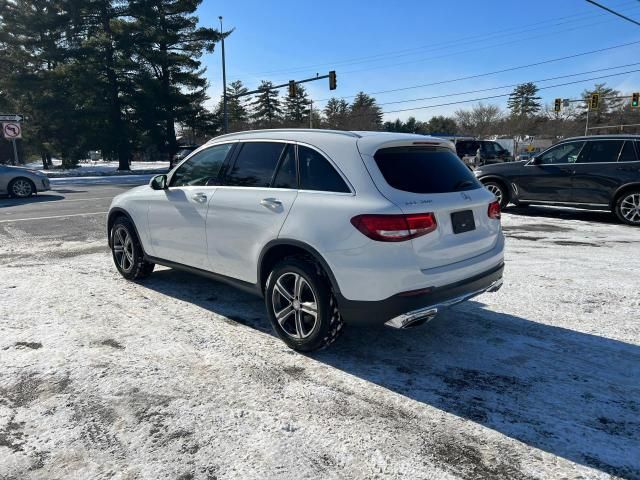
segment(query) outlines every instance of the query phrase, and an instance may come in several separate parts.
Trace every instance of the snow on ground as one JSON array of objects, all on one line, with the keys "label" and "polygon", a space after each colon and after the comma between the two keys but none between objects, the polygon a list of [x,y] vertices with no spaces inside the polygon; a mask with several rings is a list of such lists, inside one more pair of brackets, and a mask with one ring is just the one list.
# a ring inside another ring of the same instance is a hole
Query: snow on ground
[{"label": "snow on ground", "polygon": [[26,237],[17,223],[0,225],[0,479],[126,479],[402,478],[421,479],[640,478],[640,285],[639,230],[603,221],[590,222],[557,216],[504,214],[507,243],[505,285],[499,293],[485,295],[449,311],[427,325],[408,331],[350,329],[331,349],[307,357],[293,352],[271,334],[261,301],[224,285],[168,269],[160,269],[143,283],[129,283],[118,277],[99,230],[92,231],[87,242],[56,244],[55,239]]},{"label": "snow on ground", "polygon": [[24,165],[25,167],[38,170],[51,178],[66,177],[88,177],[92,176],[125,175],[133,173],[163,173],[167,171],[169,167],[169,161],[150,161],[146,162],[134,161],[130,164],[131,172],[122,172],[118,171],[119,163],[116,161],[87,161],[78,165],[78,168],[72,169],[62,169],[60,160],[53,159],[54,169],[44,170],[41,162],[34,162]]}]

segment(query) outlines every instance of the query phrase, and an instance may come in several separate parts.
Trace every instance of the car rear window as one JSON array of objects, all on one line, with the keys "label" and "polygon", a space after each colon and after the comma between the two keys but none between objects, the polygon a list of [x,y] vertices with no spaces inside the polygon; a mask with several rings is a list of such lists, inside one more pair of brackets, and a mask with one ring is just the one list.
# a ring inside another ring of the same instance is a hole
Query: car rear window
[{"label": "car rear window", "polygon": [[481,185],[466,165],[449,149],[442,147],[395,147],[378,150],[374,156],[377,165],[387,183],[395,189],[408,192],[424,194],[431,193],[444,193],[481,188]]}]

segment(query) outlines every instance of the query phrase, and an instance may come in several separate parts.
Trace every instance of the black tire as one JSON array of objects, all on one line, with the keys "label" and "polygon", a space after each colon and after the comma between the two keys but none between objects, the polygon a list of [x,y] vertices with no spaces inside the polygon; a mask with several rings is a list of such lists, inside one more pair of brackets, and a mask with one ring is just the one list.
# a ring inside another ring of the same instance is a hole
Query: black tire
[{"label": "black tire", "polygon": [[634,226],[640,226],[640,188],[635,188],[637,189],[628,190],[621,194],[616,200],[614,212],[620,221],[626,224]]},{"label": "black tire", "polygon": [[111,230],[110,235],[112,254],[115,266],[123,277],[129,280],[137,280],[142,279],[150,275],[154,271],[155,264],[148,262],[144,260],[144,253],[134,227],[130,220],[125,217],[120,217],[115,220]]},{"label": "black tire", "polygon": [[[286,258],[275,265],[266,282],[265,301],[267,312],[273,328],[277,335],[292,349],[303,352],[312,352],[329,346],[337,339],[344,329],[344,322],[337,307],[337,303],[323,271],[308,258],[295,256]],[[302,285],[297,296],[295,294],[298,278],[302,279],[306,285]],[[281,293],[283,289],[293,296],[291,300]],[[279,321],[275,312],[286,312]],[[314,302],[316,316],[314,320],[312,312]]]},{"label": "black tire", "polygon": [[497,181],[489,180],[482,182],[485,187],[495,195],[498,200],[500,204],[501,209],[506,208],[510,201],[509,194],[504,185]]},{"label": "black tire", "polygon": [[26,178],[22,177],[18,177],[11,181],[8,187],[9,194],[13,197],[18,198],[28,198],[32,196],[36,191],[35,186],[32,181]]}]

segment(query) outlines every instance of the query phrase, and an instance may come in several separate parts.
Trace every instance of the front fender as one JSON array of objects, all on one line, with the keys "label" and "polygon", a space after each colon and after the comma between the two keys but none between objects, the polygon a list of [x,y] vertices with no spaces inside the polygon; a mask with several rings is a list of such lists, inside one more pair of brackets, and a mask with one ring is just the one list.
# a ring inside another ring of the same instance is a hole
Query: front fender
[{"label": "front fender", "polygon": [[[131,216],[127,211],[120,207],[114,207],[109,210],[107,221],[107,236],[109,248],[113,247],[112,246],[111,230],[115,221],[117,217],[122,216],[126,217],[130,221],[134,228],[136,235],[140,241],[141,237],[139,233],[135,222]],[[141,244],[144,251],[144,246],[141,240]]]}]

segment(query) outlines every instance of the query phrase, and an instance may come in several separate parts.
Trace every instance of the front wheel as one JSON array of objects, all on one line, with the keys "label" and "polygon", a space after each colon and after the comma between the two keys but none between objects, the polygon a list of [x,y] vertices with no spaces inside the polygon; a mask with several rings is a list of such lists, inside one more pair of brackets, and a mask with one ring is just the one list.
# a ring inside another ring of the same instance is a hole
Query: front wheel
[{"label": "front wheel", "polygon": [[492,181],[483,182],[485,188],[494,194],[500,205],[501,209],[506,208],[510,201],[508,193],[503,185],[500,183]]},{"label": "front wheel", "polygon": [[111,246],[113,259],[117,269],[123,277],[129,280],[136,280],[144,278],[152,273],[155,265],[144,260],[144,253],[132,223],[126,217],[120,217],[115,221],[111,231]]},{"label": "front wheel", "polygon": [[276,265],[267,279],[265,298],[267,312],[273,328],[278,336],[292,349],[304,352],[311,352],[328,346],[334,342],[343,330],[343,321],[328,283],[317,267],[305,258],[289,256]]},{"label": "front wheel", "polygon": [[621,221],[629,225],[640,226],[640,189],[635,189],[622,194],[617,200],[615,208],[615,213]]}]

